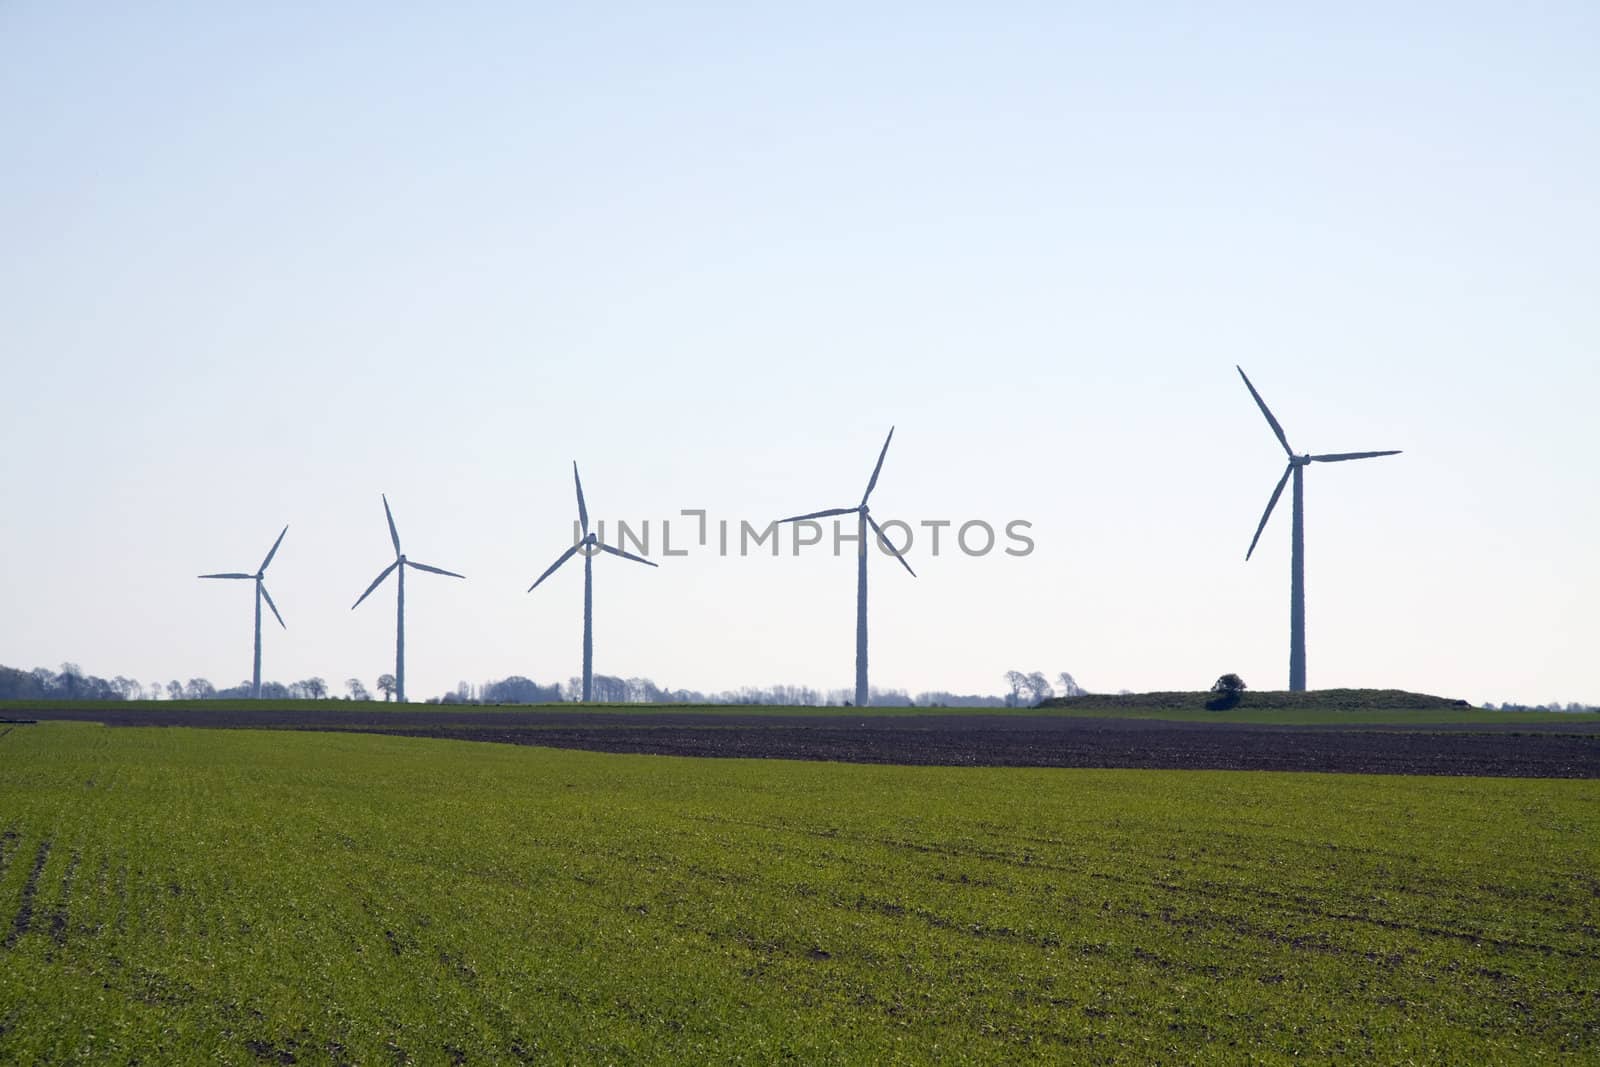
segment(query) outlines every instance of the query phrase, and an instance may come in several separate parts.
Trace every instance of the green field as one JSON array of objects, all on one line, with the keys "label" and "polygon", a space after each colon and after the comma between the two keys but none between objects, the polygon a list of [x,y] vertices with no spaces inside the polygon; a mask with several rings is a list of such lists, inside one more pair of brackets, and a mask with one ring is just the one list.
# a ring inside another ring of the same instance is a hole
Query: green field
[{"label": "green field", "polygon": [[0,735],[0,1062],[47,1063],[827,1062],[1367,1060],[1478,1063],[1600,1056],[1600,786],[1596,782],[1250,773],[917,768],[611,755],[380,736],[39,724]]}]

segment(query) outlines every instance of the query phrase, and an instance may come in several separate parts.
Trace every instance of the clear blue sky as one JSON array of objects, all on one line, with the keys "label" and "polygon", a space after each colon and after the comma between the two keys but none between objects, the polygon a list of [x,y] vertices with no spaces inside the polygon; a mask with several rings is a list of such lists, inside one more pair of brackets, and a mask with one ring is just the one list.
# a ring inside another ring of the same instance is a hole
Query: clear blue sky
[{"label": "clear blue sky", "polygon": [[[249,586],[192,576],[255,566],[284,522],[292,525],[268,583],[291,628],[266,635],[269,679],[373,677],[392,666],[392,596],[348,606],[391,556],[378,494],[388,492],[410,555],[469,575],[408,582],[411,694],[517,673],[557,681],[579,671],[580,568],[523,592],[570,538],[574,457],[597,517],[658,520],[696,506],[737,522],[855,503],[887,426],[899,426],[873,505],[878,518],[1031,520],[1037,550],[1028,558],[911,555],[920,577],[872,560],[873,684],[993,692],[1006,668],[1069,670],[1092,689],[1199,688],[1230,669],[1259,689],[1286,683],[1289,515],[1276,515],[1252,561],[1242,556],[1283,460],[1232,367],[1243,364],[1301,451],[1404,448],[1404,456],[1310,470],[1307,489],[1310,684],[1402,687],[1483,700],[1600,701],[1600,496],[1595,457],[1600,390],[1600,11],[1593,4],[1270,7],[1003,5],[607,7],[603,12],[478,3],[417,12],[392,6],[68,5],[0,4],[0,439],[6,503],[0,514],[0,663],[233,684],[250,673]],[[822,554],[737,560],[699,552],[652,569],[596,561],[596,669],[704,689],[786,682],[844,688],[852,679],[854,563]]]}]

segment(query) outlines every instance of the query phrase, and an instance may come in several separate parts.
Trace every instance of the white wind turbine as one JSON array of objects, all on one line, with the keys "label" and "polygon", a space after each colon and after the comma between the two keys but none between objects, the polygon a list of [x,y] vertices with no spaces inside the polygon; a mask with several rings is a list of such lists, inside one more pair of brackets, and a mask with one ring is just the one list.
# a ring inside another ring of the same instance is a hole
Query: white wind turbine
[{"label": "white wind turbine", "polygon": [[891,426],[860,503],[853,507],[834,508],[783,519],[779,522],[795,522],[854,513],[858,515],[858,585],[856,629],[857,633],[855,695],[856,707],[866,706],[869,702],[868,667],[867,590],[867,530],[869,526],[885,548],[896,557],[914,578],[916,574],[899,550],[895,548],[869,513],[868,500],[877,483],[894,430]]},{"label": "white wind turbine", "polygon": [[1303,471],[1312,462],[1339,462],[1399,454],[1399,450],[1390,450],[1332,454],[1296,455],[1289,444],[1284,431],[1242,369],[1235,366],[1287,455],[1287,467],[1272,493],[1246,555],[1248,561],[1287,482],[1293,476],[1292,509],[1290,652],[1289,691],[1305,691],[1306,683]]},{"label": "white wind turbine", "polygon": [[593,669],[592,601],[592,561],[596,551],[601,551],[653,567],[658,566],[654,562],[602,543],[589,528],[589,520],[576,462],[573,467],[579,517],[583,538],[559,556],[528,588],[529,594],[572,556],[580,551],[584,553],[584,613],[582,647],[582,700],[586,703],[591,700]]},{"label": "white wind turbine", "polygon": [[264,572],[274,557],[287,532],[286,525],[254,574],[234,572],[200,575],[201,579],[224,579],[253,580],[255,584],[254,631],[254,650],[251,698],[259,698],[261,689],[261,604],[264,599],[282,628],[287,628],[264,584]]},{"label": "white wind turbine", "polygon": [[352,606],[352,611],[385,580],[391,572],[398,572],[396,660],[395,674],[397,702],[403,703],[405,699],[404,648],[404,619],[405,568],[409,567],[423,571],[460,578],[464,575],[410,560],[403,553],[394,520],[385,496],[382,496],[389,530],[396,555],[395,561],[383,570]]}]

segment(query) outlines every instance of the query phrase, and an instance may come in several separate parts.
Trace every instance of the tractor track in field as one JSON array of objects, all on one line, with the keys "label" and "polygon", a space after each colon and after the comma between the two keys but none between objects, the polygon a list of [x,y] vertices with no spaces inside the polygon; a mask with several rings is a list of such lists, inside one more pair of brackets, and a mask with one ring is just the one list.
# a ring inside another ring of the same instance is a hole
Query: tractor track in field
[{"label": "tractor track in field", "polygon": [[12,921],[11,928],[0,946],[8,951],[15,947],[19,939],[29,931],[32,925],[39,882],[53,845],[52,839],[44,839],[40,843],[35,854],[33,865],[22,888],[18,910]]},{"label": "tractor track in field", "polygon": [[288,704],[245,710],[149,706],[83,709],[38,707],[39,718],[97,721],[114,726],[175,726],[361,732],[626,753],[733,758],[770,758],[909,765],[1285,771],[1552,778],[1600,778],[1600,724],[1589,722],[1415,724],[1402,722],[1277,725],[1049,715],[849,715],[806,716],[528,709],[346,709]]}]

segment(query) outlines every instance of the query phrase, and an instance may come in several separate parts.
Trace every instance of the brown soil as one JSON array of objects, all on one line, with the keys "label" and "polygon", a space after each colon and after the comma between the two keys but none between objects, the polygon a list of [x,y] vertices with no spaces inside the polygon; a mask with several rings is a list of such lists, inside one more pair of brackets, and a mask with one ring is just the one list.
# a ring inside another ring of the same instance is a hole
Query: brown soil
[{"label": "brown soil", "polygon": [[1250,770],[1600,779],[1600,727],[1588,722],[1528,724],[1263,726],[1221,723],[1031,715],[771,716],[660,712],[638,714],[545,709],[511,710],[436,709],[370,710],[284,704],[240,711],[144,704],[122,709],[55,709],[42,705],[29,713],[41,718],[98,721],[117,726],[145,725],[352,731],[619,752],[708,757],[769,758],[925,765]]}]

